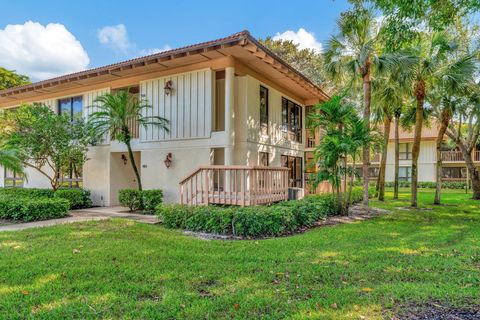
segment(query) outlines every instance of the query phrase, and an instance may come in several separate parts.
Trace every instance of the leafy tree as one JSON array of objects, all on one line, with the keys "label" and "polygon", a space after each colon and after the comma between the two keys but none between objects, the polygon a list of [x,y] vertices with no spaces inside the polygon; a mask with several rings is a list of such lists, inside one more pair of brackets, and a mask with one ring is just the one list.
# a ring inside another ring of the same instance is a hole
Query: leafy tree
[{"label": "leafy tree", "polygon": [[29,84],[30,82],[29,77],[27,76],[18,74],[14,71],[10,71],[4,68],[0,67],[0,90],[6,89],[22,85]]},{"label": "leafy tree", "polygon": [[446,29],[459,19],[477,11],[480,7],[480,1],[476,0],[396,0],[348,0],[357,7],[371,4],[377,9],[381,11],[385,18],[385,25],[388,36],[386,39],[388,47],[397,47],[399,43],[405,43],[417,37],[418,26],[423,26],[432,30],[441,31]]},{"label": "leafy tree", "polygon": [[465,100],[456,104],[455,118],[451,119],[445,132],[448,137],[452,139],[455,144],[462,153],[464,159],[471,179],[473,194],[473,199],[480,200],[480,173],[472,158],[472,152],[478,144],[480,135],[480,83],[477,81],[470,89],[470,91]]},{"label": "leafy tree", "polygon": [[290,40],[273,40],[270,36],[265,39],[260,39],[260,42],[280,57],[315,83],[328,91],[331,89],[326,76],[324,73],[323,64],[324,63],[322,54],[312,49],[307,48],[299,49],[299,46]]},{"label": "leafy tree", "polygon": [[[23,166],[33,168],[48,179],[53,190],[57,190],[60,186],[62,177],[66,173],[65,169],[73,164],[80,168],[87,159],[86,154],[88,145],[96,141],[88,127],[83,121],[70,122],[69,117],[56,115],[49,107],[39,104],[31,105],[24,105],[13,111],[7,112],[2,120],[1,127],[10,129],[2,131],[2,136],[8,149],[19,150],[15,154]],[[19,172],[17,167],[15,171]]]},{"label": "leafy tree", "polygon": [[152,107],[145,98],[141,98],[135,94],[131,94],[129,89],[125,90],[120,90],[115,93],[107,93],[96,98],[94,102],[99,104],[91,107],[93,111],[89,118],[89,122],[96,133],[100,136],[109,134],[112,140],[116,140],[126,145],[131,164],[137,179],[138,189],[142,191],[142,185],[141,178],[134,156],[131,145],[131,141],[133,136],[131,124],[136,122],[140,125],[146,128],[149,126],[156,126],[168,132],[168,120],[158,116],[146,116],[148,109]]}]

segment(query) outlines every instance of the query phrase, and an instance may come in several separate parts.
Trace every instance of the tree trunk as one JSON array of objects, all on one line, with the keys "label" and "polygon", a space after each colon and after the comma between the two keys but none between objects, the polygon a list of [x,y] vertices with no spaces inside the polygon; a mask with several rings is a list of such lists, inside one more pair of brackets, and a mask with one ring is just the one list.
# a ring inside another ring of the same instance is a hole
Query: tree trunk
[{"label": "tree trunk", "polygon": [[[363,117],[368,130],[370,129],[370,115],[371,93],[371,89],[370,66],[370,61],[366,61],[365,70],[363,77],[364,104]],[[369,206],[369,178],[370,156],[370,147],[368,144],[363,146],[363,161],[362,165],[363,183],[363,205],[367,207]]]},{"label": "tree trunk", "polygon": [[138,186],[138,190],[142,191],[142,186],[140,174],[137,167],[131,147],[130,141],[126,141],[128,142],[125,142],[127,146],[129,158],[131,162],[135,175],[137,179]]},{"label": "tree trunk", "polygon": [[381,160],[379,174],[379,180],[378,197],[379,201],[384,201],[385,193],[385,186],[386,170],[386,166],[388,150],[388,145],[390,134],[391,119],[388,116],[384,115],[384,133],[383,140],[384,146],[382,150]]},{"label": "tree trunk", "polygon": [[480,200],[480,174],[472,159],[472,155],[466,148],[463,144],[457,144],[460,148],[462,152],[462,154],[465,160],[467,168],[469,172],[471,182],[472,186],[473,195],[472,198],[476,200]]},{"label": "tree trunk", "polygon": [[351,196],[354,182],[355,170],[356,163],[356,159],[355,155],[353,155],[352,164],[352,172],[351,172],[349,188],[348,193],[348,206],[352,205],[351,204]]},{"label": "tree trunk", "polygon": [[436,154],[437,160],[436,165],[436,189],[434,201],[434,205],[440,205],[441,201],[442,175],[442,171],[443,164],[442,160],[441,151],[443,140],[444,135],[447,129],[450,118],[449,114],[447,110],[442,110],[441,121],[439,131],[436,140]]},{"label": "tree trunk", "polygon": [[393,199],[398,199],[399,189],[399,120],[400,122],[399,116],[395,116],[395,154],[394,175],[394,194]]},{"label": "tree trunk", "polygon": [[413,145],[412,150],[412,168],[411,197],[411,207],[417,207],[417,196],[418,188],[417,190],[418,180],[418,161],[420,149],[421,135],[422,128],[423,124],[423,111],[425,95],[425,84],[423,81],[419,81],[416,85],[415,91],[416,101],[416,115],[415,124]]}]

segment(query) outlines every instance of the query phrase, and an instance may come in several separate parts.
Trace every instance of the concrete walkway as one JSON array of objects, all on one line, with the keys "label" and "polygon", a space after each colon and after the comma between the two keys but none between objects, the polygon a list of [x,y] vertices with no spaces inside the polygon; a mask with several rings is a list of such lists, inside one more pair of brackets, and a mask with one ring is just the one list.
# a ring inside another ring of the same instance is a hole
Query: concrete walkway
[{"label": "concrete walkway", "polygon": [[154,224],[158,223],[157,217],[153,215],[147,215],[132,213],[127,210],[129,209],[117,206],[115,207],[103,207],[84,209],[70,211],[70,216],[63,218],[49,220],[24,223],[17,223],[10,225],[0,226],[0,232],[5,231],[14,231],[34,228],[51,226],[76,222],[91,221],[106,220],[112,218],[120,218],[129,219],[141,223]]}]

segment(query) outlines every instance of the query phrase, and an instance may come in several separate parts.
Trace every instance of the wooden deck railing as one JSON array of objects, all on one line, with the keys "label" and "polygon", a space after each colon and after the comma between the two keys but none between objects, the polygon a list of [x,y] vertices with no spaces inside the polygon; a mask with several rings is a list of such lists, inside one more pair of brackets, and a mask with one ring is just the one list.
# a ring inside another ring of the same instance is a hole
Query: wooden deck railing
[{"label": "wooden deck railing", "polygon": [[239,166],[210,165],[206,166],[201,166],[188,176],[180,181],[180,190],[181,204],[194,205],[199,205],[218,204],[248,206],[271,203],[288,199],[289,168],[277,167],[247,166]]},{"label": "wooden deck railing", "polygon": [[132,134],[132,138],[137,139],[135,138],[139,138],[139,124],[137,120],[138,119],[133,119],[129,121],[129,127],[130,131]]},{"label": "wooden deck railing", "polygon": [[461,151],[441,151],[442,161],[449,162],[461,162],[465,160]]}]

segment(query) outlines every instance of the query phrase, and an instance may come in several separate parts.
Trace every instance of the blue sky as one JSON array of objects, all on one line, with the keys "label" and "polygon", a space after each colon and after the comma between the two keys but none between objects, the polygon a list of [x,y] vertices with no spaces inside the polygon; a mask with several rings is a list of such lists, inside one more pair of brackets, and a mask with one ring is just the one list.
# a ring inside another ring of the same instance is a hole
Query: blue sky
[{"label": "blue sky", "polygon": [[147,1],[140,0],[132,1],[18,1],[3,2],[0,18],[0,66],[26,73],[36,80],[120,61],[160,50],[177,47],[214,39],[247,29],[256,37],[274,36],[278,34],[292,38],[306,46],[318,49],[335,30],[335,22],[341,12],[350,7],[346,0],[295,1],[291,2],[271,1]]}]

